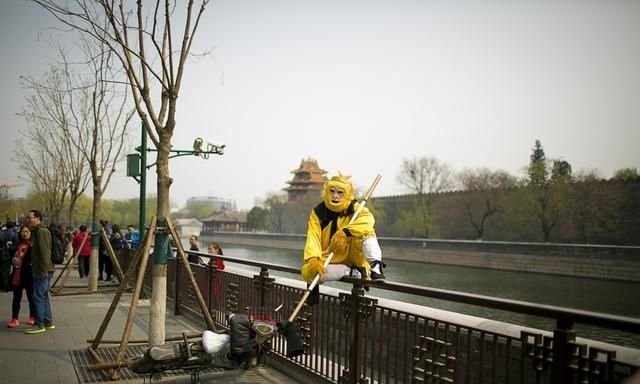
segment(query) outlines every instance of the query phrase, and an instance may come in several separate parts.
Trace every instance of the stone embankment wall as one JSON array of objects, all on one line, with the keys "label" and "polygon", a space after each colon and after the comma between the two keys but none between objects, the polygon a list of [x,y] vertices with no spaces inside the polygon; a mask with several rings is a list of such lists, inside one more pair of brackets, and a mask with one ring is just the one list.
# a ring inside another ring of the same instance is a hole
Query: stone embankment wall
[{"label": "stone embankment wall", "polygon": [[[410,261],[525,272],[626,281],[640,283],[640,247],[626,246],[581,245],[466,241],[426,240],[388,238],[379,238],[385,259]],[[305,241],[305,235],[258,234],[254,233],[204,232],[200,234],[203,242],[213,240],[224,244],[275,248],[302,251]]]}]

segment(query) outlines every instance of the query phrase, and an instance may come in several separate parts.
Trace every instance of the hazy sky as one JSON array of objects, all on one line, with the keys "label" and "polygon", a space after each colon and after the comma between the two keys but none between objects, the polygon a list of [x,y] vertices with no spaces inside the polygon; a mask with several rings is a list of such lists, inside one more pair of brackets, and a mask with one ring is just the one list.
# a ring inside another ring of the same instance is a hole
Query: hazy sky
[{"label": "hazy sky", "polygon": [[[204,160],[190,157],[171,159],[172,201],[182,206],[190,196],[209,195],[235,199],[240,209],[248,209],[265,196],[284,187],[303,158],[312,157],[331,175],[339,170],[352,175],[356,185],[364,190],[378,172],[384,176],[376,195],[400,194],[405,192],[395,180],[403,158],[433,156],[459,170],[482,167],[504,170],[521,177],[536,139],[541,140],[548,158],[565,159],[577,170],[596,169],[609,178],[617,168],[640,167],[640,1],[529,1],[277,0],[215,0],[210,3],[197,36],[195,52],[214,47],[213,55],[189,63],[180,96],[174,143],[176,149],[188,149],[197,135],[227,144],[225,155]],[[0,143],[1,183],[16,183],[17,170],[10,160],[17,131],[24,129],[26,123],[15,115],[23,105],[24,90],[19,87],[19,75],[40,76],[55,58],[46,41],[55,32],[46,27],[56,25],[53,18],[33,4],[15,0],[0,4],[2,139]],[[123,162],[105,197],[128,198],[138,196],[138,184],[126,176]],[[149,171],[148,193],[155,193],[155,168]],[[138,145],[140,133],[134,132],[131,147]],[[12,194],[24,193],[25,187],[11,189]]]}]

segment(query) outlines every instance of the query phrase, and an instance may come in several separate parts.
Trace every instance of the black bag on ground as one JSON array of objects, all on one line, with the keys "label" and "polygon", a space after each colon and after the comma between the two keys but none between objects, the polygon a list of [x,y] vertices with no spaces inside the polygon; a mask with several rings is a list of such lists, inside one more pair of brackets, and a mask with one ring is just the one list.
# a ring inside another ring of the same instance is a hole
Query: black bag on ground
[{"label": "black bag on ground", "polygon": [[47,228],[50,231],[52,240],[51,259],[54,264],[63,264],[66,251],[66,242],[61,233],[56,227],[55,225],[51,225]]},{"label": "black bag on ground", "polygon": [[233,358],[241,364],[255,355],[251,343],[251,327],[248,315],[244,314],[234,314],[229,318],[230,336],[230,352]]}]

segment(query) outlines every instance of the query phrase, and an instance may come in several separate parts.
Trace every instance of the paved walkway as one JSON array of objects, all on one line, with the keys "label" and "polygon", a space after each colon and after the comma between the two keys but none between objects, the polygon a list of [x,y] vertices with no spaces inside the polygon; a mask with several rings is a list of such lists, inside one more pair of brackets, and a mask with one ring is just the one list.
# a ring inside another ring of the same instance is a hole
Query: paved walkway
[{"label": "paved walkway", "polygon": [[[27,329],[28,305],[24,294],[20,314],[21,326],[12,330],[5,325],[10,320],[12,293],[0,292],[0,384],[89,383],[110,381],[104,371],[88,371],[84,365],[93,362],[87,352],[88,340],[95,336],[113,300],[114,293],[98,293],[89,295],[51,296],[54,321],[56,329],[42,334],[28,335],[23,332]],[[296,383],[294,380],[267,366],[245,370],[223,371],[216,370],[200,373],[200,383],[276,383],[281,384]],[[132,297],[131,293],[124,293],[102,340],[121,340]],[[166,335],[171,336],[180,335],[184,332],[199,332],[204,328],[204,324],[199,324],[186,317],[173,315],[173,308],[168,308],[166,322]],[[130,339],[147,339],[149,313],[149,300],[140,300]],[[170,383],[190,383],[189,373],[179,375],[165,374],[153,382]],[[122,382],[131,383],[143,383],[144,379],[140,376],[133,374],[128,369],[124,369]],[[72,271],[72,275],[64,286],[86,285],[86,279],[79,279],[76,271]],[[97,350],[101,353],[109,354],[117,351],[119,344],[107,344],[103,342]],[[146,345],[131,344],[126,353],[133,355],[144,352]],[[63,292],[75,292],[79,288],[65,288]],[[61,272],[59,268],[54,278]],[[130,375],[124,375],[128,371]]]}]

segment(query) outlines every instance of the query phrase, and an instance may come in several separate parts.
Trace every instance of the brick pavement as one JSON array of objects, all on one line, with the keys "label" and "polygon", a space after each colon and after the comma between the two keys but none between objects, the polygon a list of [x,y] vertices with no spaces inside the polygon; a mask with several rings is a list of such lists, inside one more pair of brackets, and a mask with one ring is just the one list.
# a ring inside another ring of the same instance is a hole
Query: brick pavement
[{"label": "brick pavement", "polygon": [[[113,292],[87,295],[51,296],[54,321],[56,329],[42,334],[28,335],[23,332],[27,329],[28,305],[24,294],[20,314],[20,328],[10,329],[5,326],[10,321],[12,293],[0,293],[0,384],[24,384],[109,382],[105,375],[97,375],[98,379],[91,379],[79,373],[87,370],[79,365],[75,366],[73,356],[85,354],[89,345],[87,341],[95,336],[113,300]],[[295,383],[296,381],[268,366],[255,368],[245,371],[219,371],[200,373],[200,383],[218,382],[231,383]],[[132,297],[131,293],[125,293],[122,297],[105,333],[103,340],[121,340]],[[166,335],[179,335],[183,332],[198,332],[204,328],[204,324],[198,324],[190,318],[173,315],[173,308],[167,308]],[[149,308],[148,300],[140,300],[130,339],[146,339],[148,330]],[[158,380],[162,383],[190,383],[189,374],[180,376],[163,376]],[[86,279],[80,279],[73,270],[65,286],[72,286],[86,284]],[[143,383],[143,379],[138,376],[122,381],[128,383]],[[102,343],[99,348],[117,348],[119,344],[110,344]],[[64,292],[75,291],[77,288],[65,288]],[[61,272],[59,268],[54,278]]]}]

